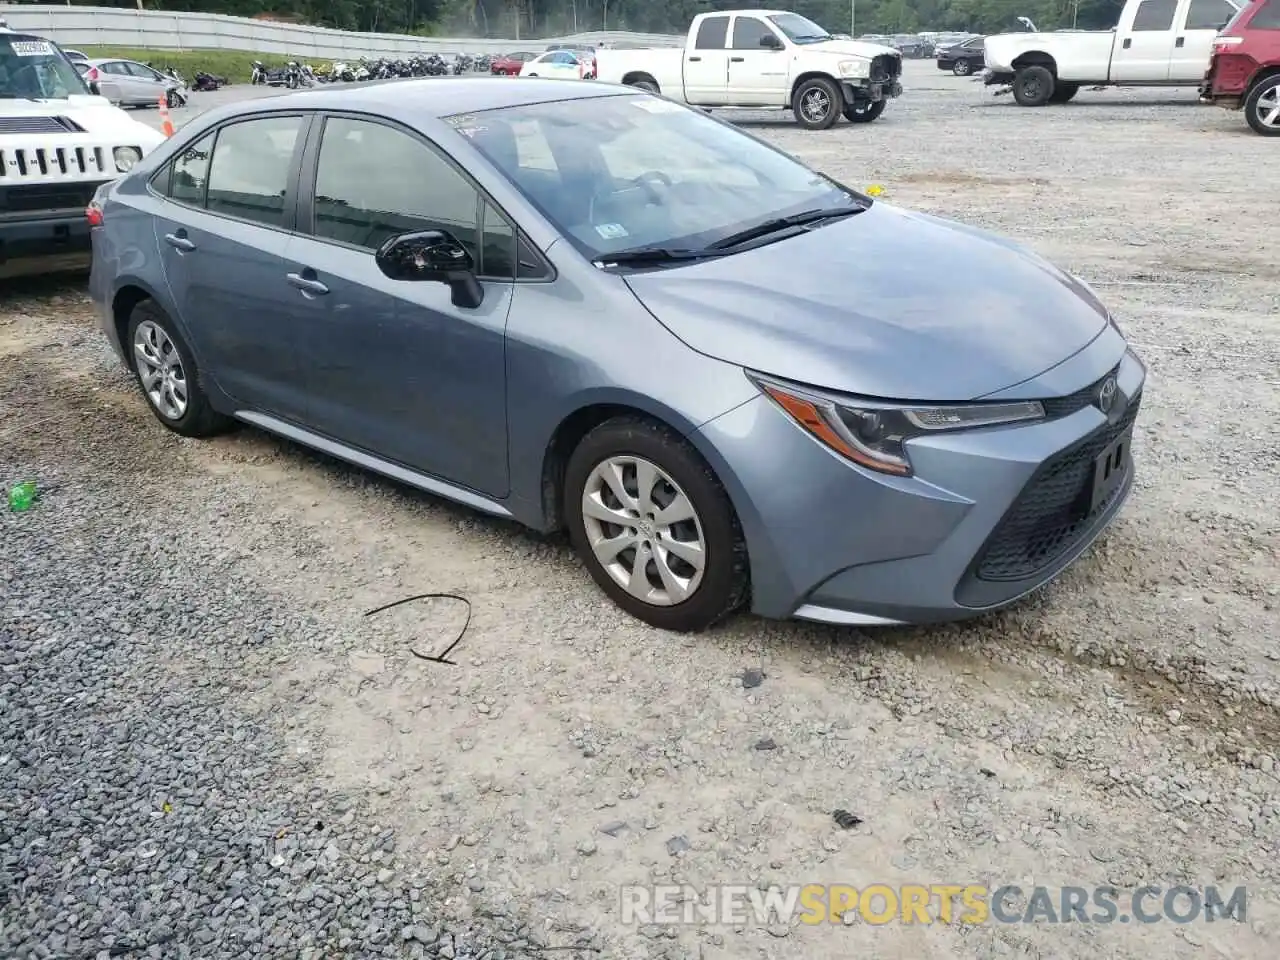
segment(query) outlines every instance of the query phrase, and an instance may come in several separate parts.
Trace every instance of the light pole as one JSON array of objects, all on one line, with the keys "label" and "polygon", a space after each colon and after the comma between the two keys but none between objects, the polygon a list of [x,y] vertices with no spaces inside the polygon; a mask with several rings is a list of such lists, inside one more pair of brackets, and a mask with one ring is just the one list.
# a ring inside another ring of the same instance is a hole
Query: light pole
[{"label": "light pole", "polygon": [[850,0],[850,36],[856,39],[856,0]]}]

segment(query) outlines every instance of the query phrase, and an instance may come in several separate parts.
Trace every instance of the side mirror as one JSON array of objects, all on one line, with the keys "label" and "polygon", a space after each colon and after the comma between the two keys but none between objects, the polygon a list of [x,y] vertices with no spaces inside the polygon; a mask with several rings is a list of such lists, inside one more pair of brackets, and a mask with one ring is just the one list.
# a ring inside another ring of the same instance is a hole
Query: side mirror
[{"label": "side mirror", "polygon": [[759,39],[759,45],[763,48],[774,50],[779,50],[783,48],[782,42],[773,33],[766,33]]},{"label": "side mirror", "polygon": [[467,251],[448,231],[433,230],[403,234],[390,238],[375,252],[375,261],[384,275],[396,281],[428,281],[445,283],[452,289],[452,305],[467,308],[476,308],[483,302],[483,290],[475,274],[475,263]]}]

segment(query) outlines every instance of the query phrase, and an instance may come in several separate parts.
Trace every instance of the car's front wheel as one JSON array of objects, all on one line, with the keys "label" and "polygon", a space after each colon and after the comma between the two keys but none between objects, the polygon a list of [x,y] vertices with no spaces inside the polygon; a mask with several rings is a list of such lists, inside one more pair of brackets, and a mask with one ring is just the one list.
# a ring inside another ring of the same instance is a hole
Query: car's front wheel
[{"label": "car's front wheel", "polygon": [[654,627],[682,632],[701,631],[731,614],[745,602],[750,587],[746,545],[727,493],[707,463],[682,437],[663,425],[639,417],[619,417],[608,421],[588,433],[571,456],[565,472],[565,512],[572,544],[598,585],[627,613]]},{"label": "car's front wheel", "polygon": [[837,122],[844,108],[843,95],[835,83],[829,79],[818,77],[805,81],[796,91],[794,97],[793,112],[797,121],[802,127],[812,130],[821,130],[828,129]]},{"label": "car's front wheel", "polygon": [[145,300],[134,307],[128,324],[125,348],[131,358],[134,375],[154,415],[168,429],[186,437],[208,437],[224,431],[233,424],[232,420],[214,410],[200,385],[199,376],[192,353],[171,319],[154,301]]}]

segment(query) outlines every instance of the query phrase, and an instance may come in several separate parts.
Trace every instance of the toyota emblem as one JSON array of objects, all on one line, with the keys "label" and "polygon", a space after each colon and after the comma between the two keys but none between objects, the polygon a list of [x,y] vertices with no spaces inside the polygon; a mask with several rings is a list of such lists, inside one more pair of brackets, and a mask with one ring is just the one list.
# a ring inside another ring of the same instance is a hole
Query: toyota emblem
[{"label": "toyota emblem", "polygon": [[1117,393],[1117,383],[1114,377],[1108,377],[1103,383],[1099,389],[1097,402],[1099,409],[1105,414],[1109,413],[1114,405]]}]

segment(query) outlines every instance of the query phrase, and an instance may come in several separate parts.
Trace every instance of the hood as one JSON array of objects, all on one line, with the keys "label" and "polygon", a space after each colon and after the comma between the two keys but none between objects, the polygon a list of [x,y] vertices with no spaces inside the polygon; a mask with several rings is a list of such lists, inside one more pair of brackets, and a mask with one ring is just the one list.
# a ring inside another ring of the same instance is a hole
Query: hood
[{"label": "hood", "polygon": [[1039,375],[1082,349],[1108,326],[1107,311],[1082,284],[1027,250],[987,232],[876,202],[868,211],[794,237],[731,256],[626,277],[635,295],[674,335],[699,352],[758,371],[813,386],[876,398],[943,402],[973,400]]},{"label": "hood", "polygon": [[[0,117],[13,118],[69,117],[94,138],[111,140],[121,144],[135,144],[149,151],[165,139],[162,133],[135,119],[103,97],[85,94],[61,98],[51,98],[36,100],[0,100]],[[67,132],[68,139],[82,135]]]},{"label": "hood", "polygon": [[829,40],[800,46],[798,50],[807,53],[813,52],[828,53],[845,56],[851,56],[869,59],[886,54],[901,57],[901,52],[893,47],[863,41],[851,40]]}]

